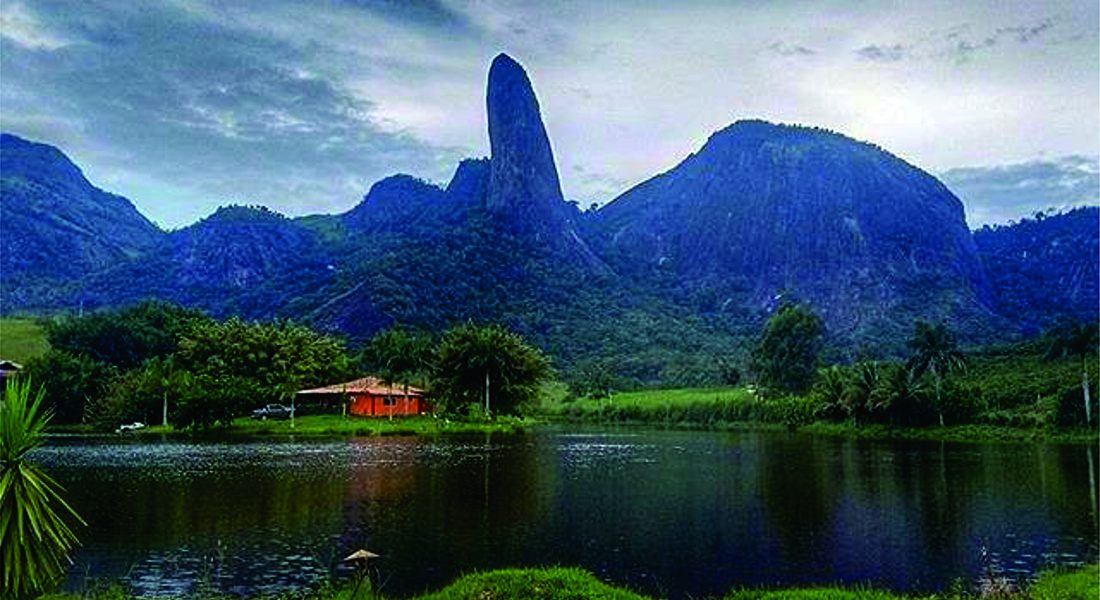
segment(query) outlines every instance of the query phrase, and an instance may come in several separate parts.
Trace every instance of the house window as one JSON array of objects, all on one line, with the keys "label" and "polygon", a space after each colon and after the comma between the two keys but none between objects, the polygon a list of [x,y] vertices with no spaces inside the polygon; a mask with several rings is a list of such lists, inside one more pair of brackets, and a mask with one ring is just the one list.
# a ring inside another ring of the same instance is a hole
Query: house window
[{"label": "house window", "polygon": [[396,404],[396,398],[395,398],[391,396],[386,396],[383,400],[383,405],[386,406],[392,406]]}]

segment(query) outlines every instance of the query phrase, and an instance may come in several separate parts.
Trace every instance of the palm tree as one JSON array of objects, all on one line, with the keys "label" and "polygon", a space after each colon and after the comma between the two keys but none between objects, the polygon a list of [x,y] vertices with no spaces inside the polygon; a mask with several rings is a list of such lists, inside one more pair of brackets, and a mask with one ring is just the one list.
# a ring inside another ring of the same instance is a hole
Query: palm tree
[{"label": "palm tree", "polygon": [[856,365],[852,376],[849,380],[845,396],[845,403],[848,411],[854,422],[858,424],[860,416],[871,412],[874,408],[874,396],[881,379],[881,370],[878,362],[864,361]]},{"label": "palm tree", "polygon": [[876,390],[874,394],[874,405],[877,410],[885,411],[889,416],[892,423],[911,421],[919,419],[920,410],[927,397],[927,388],[922,377],[917,375],[915,371],[899,365],[890,369],[882,379],[882,383]]},{"label": "palm tree", "polygon": [[0,407],[0,521],[0,560],[4,566],[0,578],[0,585],[5,597],[25,598],[37,596],[54,584],[64,573],[70,562],[69,553],[78,540],[66,522],[67,519],[85,524],[60,495],[60,486],[36,465],[27,459],[27,453],[42,444],[45,427],[52,415],[42,407],[44,394],[41,388],[34,394],[29,380],[8,382]]},{"label": "palm tree", "polygon": [[[402,383],[405,398],[407,399],[410,379],[421,376],[427,370],[431,352],[431,339],[422,334],[412,333],[402,328],[396,327],[378,334],[371,341],[366,351],[366,358],[372,365],[383,383],[391,389],[397,381]],[[393,404],[390,404],[390,416],[392,420]]]},{"label": "palm tree", "polygon": [[1098,324],[1075,324],[1060,331],[1055,336],[1047,353],[1048,358],[1059,358],[1067,356],[1075,356],[1081,359],[1081,385],[1082,385],[1086,424],[1091,424],[1091,410],[1090,385],[1087,366],[1089,358],[1097,357],[1098,347]]},{"label": "palm tree", "polygon": [[820,371],[818,380],[814,388],[814,392],[821,403],[820,417],[831,418],[847,412],[846,398],[848,386],[848,380],[847,371],[838,365],[833,365]]},{"label": "palm tree", "polygon": [[913,338],[908,342],[913,354],[906,365],[918,378],[925,373],[930,373],[933,378],[937,412],[940,426],[944,425],[942,397],[942,379],[952,372],[965,369],[967,365],[966,357],[957,347],[957,343],[953,335],[942,322],[934,325],[922,320],[916,323]]}]

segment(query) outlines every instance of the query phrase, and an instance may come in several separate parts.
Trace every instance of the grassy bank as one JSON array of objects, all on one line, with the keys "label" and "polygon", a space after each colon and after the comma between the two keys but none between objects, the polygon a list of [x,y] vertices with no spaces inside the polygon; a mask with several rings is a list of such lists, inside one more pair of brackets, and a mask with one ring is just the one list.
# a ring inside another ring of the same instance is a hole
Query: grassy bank
[{"label": "grassy bank", "polygon": [[897,428],[880,425],[867,425],[855,426],[848,424],[816,422],[811,424],[798,427],[798,431],[804,433],[864,439],[889,439],[961,442],[1034,442],[1067,443],[1096,443],[1100,438],[1100,432],[1075,429],[1065,430],[1037,427],[1020,427],[974,424],[919,428]]},{"label": "grassy bank", "polygon": [[0,322],[0,359],[12,360],[18,363],[25,363],[27,360],[45,353],[49,348],[49,344],[46,338],[45,332],[41,326],[35,319],[18,317],[1,317]]},{"label": "grassy bank", "polygon": [[569,421],[624,424],[649,424],[669,427],[688,426],[719,429],[732,424],[755,423],[782,425],[795,425],[813,422],[814,404],[805,398],[789,397],[766,401],[759,400],[747,387],[695,388],[646,390],[616,393],[609,398],[595,399],[586,397],[545,403],[540,407],[540,414]]},{"label": "grassy bank", "polygon": [[517,432],[537,424],[535,420],[513,417],[500,417],[486,421],[470,421],[454,420],[426,415],[411,417],[379,418],[347,417],[326,414],[322,415],[309,415],[296,418],[293,424],[289,420],[275,421],[261,421],[248,418],[236,419],[230,428],[223,430],[226,434],[236,436],[292,435],[343,435],[366,436],[389,435],[429,435],[455,433],[502,432]]},{"label": "grassy bank", "polygon": [[818,420],[816,412],[817,404],[809,397],[758,398],[746,387],[728,387],[632,391],[613,394],[610,398],[596,399],[584,397],[570,400],[562,396],[550,399],[538,407],[537,413],[549,419],[573,423],[655,426],[676,429],[709,429],[714,430],[769,429],[793,430],[818,435],[828,435],[869,439],[913,439],[947,441],[1037,441],[1079,443],[1100,441],[1100,432],[1081,429],[1059,429],[1035,420],[994,421],[990,423],[955,424],[944,427],[893,427],[877,424],[856,425]]},{"label": "grassy bank", "polygon": [[[143,438],[165,436],[227,438],[258,438],[275,436],[350,436],[415,435],[435,435],[461,433],[506,433],[519,432],[538,424],[531,418],[501,417],[487,421],[460,421],[427,416],[384,418],[345,417],[325,414],[301,416],[292,423],[288,420],[269,420],[263,421],[246,418],[236,419],[230,427],[196,432],[176,429],[171,426],[152,426],[121,435]],[[53,434],[80,435],[101,433],[86,425],[64,425],[51,427],[48,431]]]},{"label": "grassy bank", "polygon": [[[608,585],[583,569],[558,567],[541,569],[505,569],[467,575],[438,591],[419,596],[413,600],[566,600],[589,599],[614,600],[648,600],[652,598],[621,587]],[[819,587],[815,588],[733,590],[721,600],[897,600],[922,598],[928,600],[958,600],[983,597],[967,592],[913,596],[866,588]],[[1100,592],[1100,565],[1092,565],[1078,569],[1047,572],[1028,588],[992,597],[1007,600],[1094,600]],[[115,587],[85,595],[63,594],[48,596],[52,600],[74,600],[81,598],[100,600],[127,600],[131,598],[122,588]],[[352,600],[353,588],[319,590],[299,597],[311,600]],[[360,589],[357,598],[383,599]]]}]

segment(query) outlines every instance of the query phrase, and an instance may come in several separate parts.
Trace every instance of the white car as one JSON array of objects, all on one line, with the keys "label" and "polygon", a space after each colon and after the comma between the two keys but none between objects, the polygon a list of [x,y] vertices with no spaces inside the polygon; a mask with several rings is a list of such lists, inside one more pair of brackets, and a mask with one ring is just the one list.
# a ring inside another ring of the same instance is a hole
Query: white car
[{"label": "white car", "polygon": [[120,425],[116,430],[116,433],[122,433],[131,432],[145,427],[145,424],[140,422],[135,422],[133,423]]}]

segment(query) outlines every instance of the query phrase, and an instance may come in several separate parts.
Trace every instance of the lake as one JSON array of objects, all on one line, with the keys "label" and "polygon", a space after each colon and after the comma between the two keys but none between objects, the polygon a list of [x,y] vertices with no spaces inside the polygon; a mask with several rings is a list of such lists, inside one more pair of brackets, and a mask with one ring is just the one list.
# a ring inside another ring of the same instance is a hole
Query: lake
[{"label": "lake", "polygon": [[383,555],[370,567],[386,594],[402,596],[440,587],[464,572],[505,566],[580,565],[611,582],[674,598],[724,593],[733,586],[867,582],[897,590],[938,591],[959,578],[971,583],[984,572],[983,546],[993,566],[1011,577],[1026,578],[1045,566],[1097,559],[1097,452],[1087,445],[859,441],[774,432],[679,432],[602,429],[573,432],[551,429],[522,435],[425,438],[408,437],[227,443],[137,442],[123,438],[56,438],[32,456],[63,484],[74,508],[88,521],[66,586],[77,591],[97,580],[124,580],[142,595],[174,595],[207,585],[232,594],[278,593],[349,575],[338,559],[361,547]]}]

